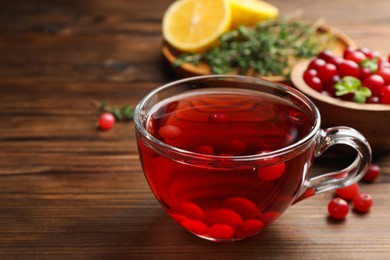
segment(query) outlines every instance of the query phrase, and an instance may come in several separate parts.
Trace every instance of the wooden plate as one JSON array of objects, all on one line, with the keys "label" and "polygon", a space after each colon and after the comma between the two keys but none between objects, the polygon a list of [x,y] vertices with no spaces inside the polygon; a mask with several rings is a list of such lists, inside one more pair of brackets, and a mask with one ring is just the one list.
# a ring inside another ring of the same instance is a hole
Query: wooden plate
[{"label": "wooden plate", "polygon": [[[194,76],[207,75],[211,74],[210,68],[206,63],[202,63],[197,66],[189,63],[185,63],[180,66],[174,65],[177,59],[182,53],[171,46],[165,41],[163,41],[161,49],[164,57],[168,62],[171,66],[175,74],[180,78],[184,78]],[[346,48],[351,47],[355,48],[357,46],[352,39],[345,34],[338,30],[325,25],[323,25],[318,29],[318,33],[321,34],[332,32],[335,36],[334,42],[332,44],[332,51],[336,54],[341,54]],[[281,82],[288,81],[285,77],[280,75],[270,76],[262,76],[257,74],[249,73],[248,72],[247,76],[258,76],[268,80]],[[237,74],[233,70],[230,74]]]}]

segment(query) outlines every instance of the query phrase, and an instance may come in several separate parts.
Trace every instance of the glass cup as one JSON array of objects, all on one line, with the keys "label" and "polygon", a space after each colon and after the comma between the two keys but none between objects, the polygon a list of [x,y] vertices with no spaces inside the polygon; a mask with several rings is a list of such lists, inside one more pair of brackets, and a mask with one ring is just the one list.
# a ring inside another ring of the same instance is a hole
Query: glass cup
[{"label": "glass cup", "polygon": [[[291,87],[253,77],[211,75],[185,79],[170,83],[152,91],[136,106],[134,118],[139,155],[145,175],[154,194],[168,214],[183,227],[197,236],[216,242],[235,241],[256,235],[264,228],[275,220],[291,205],[310,196],[350,185],[362,178],[371,162],[371,149],[365,138],[357,131],[348,127],[334,127],[324,130],[320,128],[320,113],[314,104],[304,95]],[[357,151],[356,159],[346,168],[338,171],[311,176],[309,172],[313,159],[335,144],[343,144],[351,147]]]}]

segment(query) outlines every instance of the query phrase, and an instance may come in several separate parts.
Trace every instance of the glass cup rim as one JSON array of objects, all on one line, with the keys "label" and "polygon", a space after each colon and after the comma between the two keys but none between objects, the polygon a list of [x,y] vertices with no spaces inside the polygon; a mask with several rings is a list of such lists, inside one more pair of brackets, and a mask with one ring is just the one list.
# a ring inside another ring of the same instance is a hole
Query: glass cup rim
[{"label": "glass cup rim", "polygon": [[[198,160],[213,160],[218,159],[243,162],[257,160],[267,159],[286,155],[296,150],[301,147],[317,135],[315,134],[320,130],[321,118],[319,110],[315,104],[304,94],[298,90],[290,86],[281,83],[250,76],[234,75],[206,75],[200,76],[190,77],[173,81],[162,85],[154,89],[144,96],[134,109],[134,122],[136,130],[146,139],[164,150],[179,154],[184,157],[196,158]],[[306,135],[297,141],[289,145],[279,149],[251,155],[235,156],[225,156],[201,154],[172,146],[163,142],[152,135],[146,130],[141,121],[140,112],[145,103],[162,90],[178,85],[208,79],[227,79],[250,82],[254,84],[261,84],[266,85],[267,88],[277,88],[295,97],[312,110],[315,118],[312,128]]]}]

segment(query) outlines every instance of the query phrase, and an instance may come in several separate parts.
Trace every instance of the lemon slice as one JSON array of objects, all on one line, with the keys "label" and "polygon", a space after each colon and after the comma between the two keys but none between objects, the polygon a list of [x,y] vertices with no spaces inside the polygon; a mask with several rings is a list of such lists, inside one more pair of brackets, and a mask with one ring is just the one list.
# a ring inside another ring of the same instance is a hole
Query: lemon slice
[{"label": "lemon slice", "polygon": [[259,22],[265,20],[274,18],[278,16],[279,12],[277,7],[267,2],[259,0],[229,0],[231,5],[232,19],[231,26],[233,29],[239,27],[240,25],[251,26],[255,25]]},{"label": "lemon slice", "polygon": [[217,43],[219,37],[230,28],[231,18],[231,14],[229,0],[178,0],[169,6],[163,17],[163,38],[174,47],[179,50],[187,52],[201,52]]}]

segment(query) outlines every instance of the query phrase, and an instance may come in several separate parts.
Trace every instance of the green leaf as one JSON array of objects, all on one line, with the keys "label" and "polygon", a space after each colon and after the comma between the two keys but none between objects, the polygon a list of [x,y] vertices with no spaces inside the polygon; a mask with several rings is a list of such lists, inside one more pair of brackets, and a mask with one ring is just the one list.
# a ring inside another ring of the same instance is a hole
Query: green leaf
[{"label": "green leaf", "polygon": [[372,94],[370,89],[366,87],[362,86],[355,91],[354,96],[354,101],[357,103],[365,103],[367,98],[368,96],[369,98]]},{"label": "green leaf", "polygon": [[350,76],[346,76],[344,77],[343,77],[342,81],[346,87],[347,87],[351,90],[357,89],[360,85],[361,87],[361,81],[358,79],[354,77]]},{"label": "green leaf", "polygon": [[348,76],[344,76],[341,81],[335,84],[336,93],[334,94],[337,96],[342,96],[351,93],[355,93],[361,86],[361,81],[358,79],[354,77]]},{"label": "green leaf", "polygon": [[355,93],[353,100],[354,102],[359,103],[365,103],[366,101],[366,97],[364,96],[358,95]]},{"label": "green leaf", "polygon": [[376,72],[378,69],[378,63],[377,59],[365,59],[361,61],[359,65],[362,67],[368,68],[372,73]]},{"label": "green leaf", "polygon": [[368,97],[370,97],[372,94],[371,90],[368,88],[363,86],[361,87],[357,90],[354,92],[356,93],[363,96]]}]

